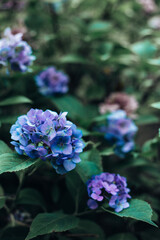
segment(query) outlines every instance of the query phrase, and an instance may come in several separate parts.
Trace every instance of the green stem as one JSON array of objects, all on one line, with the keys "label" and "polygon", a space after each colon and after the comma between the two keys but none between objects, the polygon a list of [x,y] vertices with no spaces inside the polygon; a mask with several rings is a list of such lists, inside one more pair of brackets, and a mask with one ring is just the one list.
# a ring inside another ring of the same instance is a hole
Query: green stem
[{"label": "green stem", "polygon": [[79,196],[79,191],[77,191],[75,205],[75,211],[74,215],[78,214],[79,204],[79,200],[78,202]]},{"label": "green stem", "polygon": [[20,173],[19,180],[19,185],[16,192],[16,199],[21,189],[23,182],[25,174],[25,171],[21,171]]}]

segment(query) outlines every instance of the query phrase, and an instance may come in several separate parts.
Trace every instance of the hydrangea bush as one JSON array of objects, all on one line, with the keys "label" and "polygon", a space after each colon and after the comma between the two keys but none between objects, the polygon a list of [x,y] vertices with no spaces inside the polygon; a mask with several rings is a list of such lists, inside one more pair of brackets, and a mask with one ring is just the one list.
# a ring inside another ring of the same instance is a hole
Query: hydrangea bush
[{"label": "hydrangea bush", "polygon": [[137,240],[160,239],[159,223],[160,199],[159,185],[160,181],[159,146],[159,111],[160,107],[159,96],[160,85],[159,78],[159,37],[158,33],[160,4],[156,1],[142,1],[94,0],[90,1],[80,0],[42,0],[14,1],[1,1],[0,8],[1,27],[0,32],[0,144],[0,240],[69,240],[73,239],[82,240],[96,239],[101,240]]}]

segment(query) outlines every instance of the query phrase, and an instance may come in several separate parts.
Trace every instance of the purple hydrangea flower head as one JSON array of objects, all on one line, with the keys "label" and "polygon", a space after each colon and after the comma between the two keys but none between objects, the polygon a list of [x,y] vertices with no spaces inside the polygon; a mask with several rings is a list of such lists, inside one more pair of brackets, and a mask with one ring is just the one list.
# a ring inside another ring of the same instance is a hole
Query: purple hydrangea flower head
[{"label": "purple hydrangea flower head", "polygon": [[132,197],[129,194],[130,190],[127,186],[126,178],[121,176],[118,174],[113,174],[109,173],[105,172],[107,173],[102,173],[98,175],[93,176],[87,183],[87,189],[89,197],[87,204],[90,209],[95,209],[98,207],[99,203],[103,201],[107,201],[110,207],[113,208],[116,212],[120,212],[124,209],[129,207],[129,202],[128,204],[127,199]]},{"label": "purple hydrangea flower head", "polygon": [[68,90],[68,85],[69,79],[67,75],[60,71],[59,71],[54,67],[48,67],[47,69],[43,71],[38,75],[35,78],[36,83],[39,89],[39,92],[44,95],[50,95],[65,94]]},{"label": "purple hydrangea flower head", "polygon": [[32,158],[40,158],[43,160],[49,160],[58,174],[63,174],[75,168],[77,163],[81,161],[79,154],[83,151],[84,145],[82,138],[82,133],[72,122],[68,121],[66,117],[67,113],[65,112],[58,114],[55,112],[48,110],[44,111],[37,109],[31,109],[27,114],[19,117],[14,125],[13,124],[10,131],[13,141],[11,142],[18,154],[24,154]]},{"label": "purple hydrangea flower head", "polygon": [[32,55],[32,50],[28,43],[22,40],[23,33],[12,34],[11,30],[10,28],[6,28],[4,32],[4,36],[1,40],[0,38],[0,64],[4,66],[8,67],[10,66],[13,71],[16,71],[25,72],[29,70],[29,67],[35,59],[35,56]]},{"label": "purple hydrangea flower head", "polygon": [[135,145],[134,142],[134,137],[138,129],[137,127],[131,119],[127,117],[126,112],[122,110],[118,110],[112,113],[107,116],[107,125],[100,128],[100,131],[104,133],[105,135],[105,137],[110,144],[114,146],[114,150],[116,154],[120,157],[125,157],[125,155],[133,150]]}]

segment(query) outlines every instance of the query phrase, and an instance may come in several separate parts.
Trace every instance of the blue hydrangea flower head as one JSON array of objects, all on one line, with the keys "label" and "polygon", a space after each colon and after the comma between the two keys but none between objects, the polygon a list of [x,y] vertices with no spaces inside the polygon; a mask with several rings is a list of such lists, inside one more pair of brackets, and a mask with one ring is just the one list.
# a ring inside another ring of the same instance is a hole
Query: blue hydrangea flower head
[{"label": "blue hydrangea flower head", "polygon": [[43,71],[38,75],[35,78],[36,83],[39,89],[39,92],[43,95],[52,95],[63,94],[67,93],[68,89],[68,87],[69,79],[67,75],[60,71],[59,71],[54,67],[49,67]]},{"label": "blue hydrangea flower head", "polygon": [[10,68],[14,71],[16,71],[25,72],[29,70],[29,67],[35,59],[35,56],[32,55],[32,50],[28,43],[22,40],[23,33],[14,34],[13,35],[10,28],[6,28],[4,32],[4,36],[1,40],[0,38],[0,65],[2,65],[8,67],[9,67],[10,64]]},{"label": "blue hydrangea flower head", "polygon": [[113,174],[105,172],[98,175],[93,176],[87,183],[87,188],[89,199],[87,203],[88,207],[91,209],[96,209],[99,205],[100,202],[106,201],[110,204],[108,205],[116,211],[114,212],[119,212],[123,210],[124,209],[129,207],[129,202],[128,204],[127,199],[132,197],[129,194],[130,190],[127,186],[127,182],[125,177],[123,177],[118,174]]},{"label": "blue hydrangea flower head", "polygon": [[106,126],[101,126],[100,131],[104,133],[105,135],[105,137],[110,144],[114,146],[114,150],[117,155],[122,158],[126,156],[127,153],[131,152],[134,148],[135,144],[134,141],[134,137],[138,129],[134,122],[129,118],[127,116],[125,111],[121,110],[118,110],[113,112],[107,116],[107,122]]},{"label": "blue hydrangea flower head", "polygon": [[44,111],[37,109],[31,109],[27,114],[19,117],[14,125],[13,124],[10,131],[12,140],[11,144],[14,145],[15,149],[18,154],[24,154],[32,158],[40,158],[45,161],[45,160],[49,160],[58,174],[63,174],[75,168],[77,163],[81,161],[79,154],[83,151],[84,145],[82,138],[82,131],[77,129],[76,125],[69,121],[68,121],[66,117],[67,113],[65,112],[58,114],[55,112],[48,110]]}]

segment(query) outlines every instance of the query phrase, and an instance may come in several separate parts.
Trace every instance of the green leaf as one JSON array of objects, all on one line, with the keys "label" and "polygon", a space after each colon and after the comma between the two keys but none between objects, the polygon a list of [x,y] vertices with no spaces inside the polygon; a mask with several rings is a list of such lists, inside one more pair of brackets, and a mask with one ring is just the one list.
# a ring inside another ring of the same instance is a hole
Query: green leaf
[{"label": "green leaf", "polygon": [[100,46],[99,44],[97,51],[98,49],[98,51],[101,55],[101,56],[105,57],[104,56],[110,55],[111,51],[112,51],[114,46],[112,42],[103,42]]},{"label": "green leaf", "polygon": [[155,45],[153,45],[150,41],[146,40],[144,41],[138,42],[133,44],[131,48],[133,52],[140,56],[140,57],[145,58],[150,58],[154,56],[157,49]]},{"label": "green leaf", "polygon": [[8,116],[0,116],[0,123],[5,124],[11,124],[15,123],[18,117],[18,115],[14,115],[12,116],[6,115]]},{"label": "green leaf", "polygon": [[109,147],[100,152],[100,155],[103,156],[109,156],[114,154],[114,150],[113,147]]},{"label": "green leaf", "polygon": [[81,119],[83,115],[84,116],[85,113],[84,108],[84,107],[79,100],[72,96],[68,95],[66,95],[66,96],[58,98],[51,98],[51,102],[52,100],[53,102],[59,110],[65,112],[63,111],[67,111],[68,112],[68,116],[73,119],[78,119],[80,117]]},{"label": "green leaf", "polygon": [[82,208],[81,204],[86,204],[84,203],[84,199],[86,192],[86,187],[82,182],[82,181],[79,176],[77,172],[75,170],[71,172],[69,173],[71,174],[67,174],[65,178],[67,187],[69,192],[70,192],[71,195],[74,200],[75,206],[75,212],[79,212],[78,211],[80,205]]},{"label": "green leaf", "polygon": [[79,63],[82,64],[92,64],[90,62],[86,60],[87,59],[80,56],[74,55],[69,54],[71,55],[66,55],[58,59],[59,62],[65,64],[63,63],[67,64],[65,63],[79,64]]},{"label": "green leaf", "polygon": [[4,106],[17,104],[28,103],[32,103],[32,101],[26,97],[22,96],[13,96],[15,97],[11,97],[4,100],[0,102],[0,106]]},{"label": "green leaf", "polygon": [[0,209],[4,207],[3,206],[5,205],[5,199],[7,198],[5,198],[3,189],[0,185]]},{"label": "green leaf", "polygon": [[74,120],[78,120],[78,121],[83,123],[84,122],[90,123],[91,122],[93,117],[97,112],[97,108],[91,105],[87,106],[85,106],[76,98],[72,96],[68,95],[65,95],[67,96],[56,98],[50,98],[50,99],[57,108],[61,111],[67,111],[68,113],[68,117]]},{"label": "green leaf", "polygon": [[28,235],[25,240],[28,240],[40,235],[48,234],[54,232],[61,232],[69,230],[74,228],[77,227],[78,223],[78,218],[77,218],[73,216],[67,215],[61,212],[56,212],[54,213],[46,213],[38,214],[34,220],[33,221],[31,226],[30,231]]},{"label": "green leaf", "polygon": [[133,234],[129,233],[119,233],[121,234],[116,234],[112,236],[107,238],[107,240],[137,240],[137,239]]},{"label": "green leaf", "polygon": [[0,239],[3,240],[24,240],[27,234],[28,228],[23,226],[18,226],[14,227],[8,226],[10,227],[5,227],[3,231],[2,236],[0,236]]},{"label": "green leaf", "polygon": [[159,240],[160,238],[160,230],[159,229],[155,229],[153,232],[153,229],[146,229],[142,232],[140,232],[140,239],[145,240]]},{"label": "green leaf", "polygon": [[[87,150],[89,151],[85,151],[81,153],[80,152],[80,157],[82,160],[83,161],[88,161],[89,155],[90,155],[92,150]],[[90,142],[89,141],[89,143],[90,143]],[[91,143],[92,143],[92,142],[91,141]],[[86,142],[86,144],[87,144],[87,143]]]},{"label": "green leaf", "polygon": [[53,202],[57,203],[60,198],[60,192],[58,186],[55,184],[52,189],[51,193]]},{"label": "green leaf", "polygon": [[156,103],[152,103],[151,106],[152,107],[158,109],[160,109],[160,102],[154,102]]},{"label": "green leaf", "polygon": [[16,204],[26,204],[39,206],[43,209],[46,210],[46,208],[44,200],[42,196],[37,190],[30,188],[26,188],[22,190],[21,190],[16,201]]},{"label": "green leaf", "polygon": [[146,202],[142,200],[136,199],[132,199],[130,202],[130,207],[118,213],[108,210],[103,207],[102,207],[104,210],[114,214],[120,217],[127,217],[142,221],[150,224],[156,227],[158,226],[151,220],[152,214],[152,209],[150,205]]},{"label": "green leaf", "polygon": [[85,183],[94,175],[100,174],[101,172],[101,170],[99,166],[93,162],[87,161],[82,161],[77,165],[76,170],[76,171],[80,176],[83,182]]},{"label": "green leaf", "polygon": [[0,174],[7,172],[13,172],[23,170],[30,167],[31,166],[37,164],[37,163],[42,160],[36,159],[31,159],[27,157],[18,155],[19,154],[13,153],[7,153],[0,155]]},{"label": "green leaf", "polygon": [[157,59],[148,59],[147,63],[154,66],[158,66],[159,68],[160,64],[160,58],[155,58]]},{"label": "green leaf", "polygon": [[93,148],[88,157],[88,161],[95,163],[97,165],[101,171],[103,170],[102,165],[102,159],[99,151],[95,148]]},{"label": "green leaf", "polygon": [[88,33],[91,34],[105,34],[109,31],[111,27],[111,23],[106,21],[95,21],[91,23],[90,23],[88,27]]},{"label": "green leaf", "polygon": [[[73,233],[73,237],[74,237],[74,233],[79,235],[79,236],[84,235],[86,235],[84,239],[87,240],[91,240],[95,239],[100,240],[106,240],[105,235],[102,228],[99,225],[92,221],[88,220],[80,220],[78,226],[70,232],[72,232]],[[108,238],[106,239],[108,240]]]},{"label": "green leaf", "polygon": [[109,114],[103,114],[105,115],[101,115],[93,118],[92,121],[95,122],[100,122],[106,120]]},{"label": "green leaf", "polygon": [[[93,84],[94,85],[89,85],[89,87],[86,91],[86,93],[85,93],[88,100],[91,101],[100,100],[104,98],[106,94],[106,93],[105,89],[103,85],[99,85]],[[101,61],[107,57],[108,56],[104,55],[102,57],[101,55],[98,59],[98,61],[100,57],[100,59]],[[83,90],[83,87],[82,88]]]},{"label": "green leaf", "polygon": [[10,149],[6,143],[1,140],[0,141],[0,155],[6,153],[12,153],[12,150]]},{"label": "green leaf", "polygon": [[[87,161],[95,163],[100,170],[102,171],[102,161],[101,154],[94,146],[93,149],[83,152],[80,154],[80,158],[81,158],[83,162]],[[90,142],[88,143],[93,143],[91,142]]]},{"label": "green leaf", "polygon": [[158,123],[159,122],[159,118],[157,116],[153,115],[142,115],[140,116],[139,116],[138,120],[137,118],[135,122],[137,123],[135,124],[141,125],[153,123]]}]

